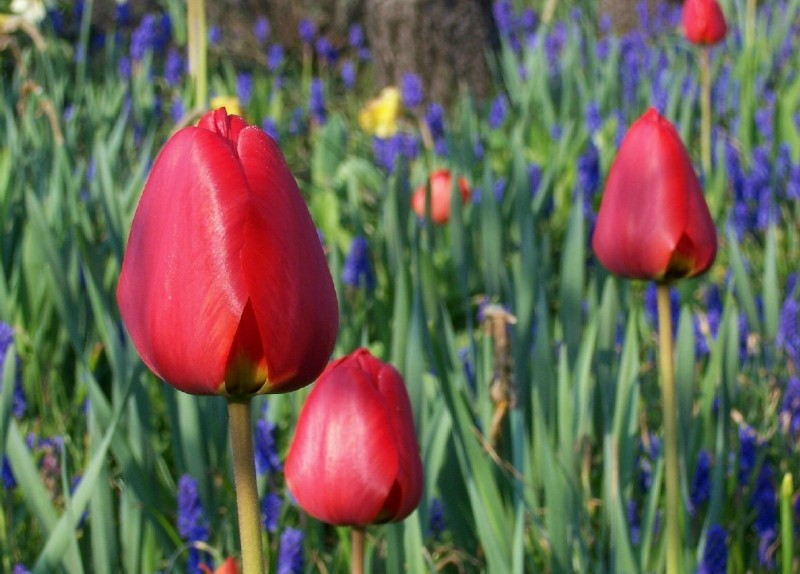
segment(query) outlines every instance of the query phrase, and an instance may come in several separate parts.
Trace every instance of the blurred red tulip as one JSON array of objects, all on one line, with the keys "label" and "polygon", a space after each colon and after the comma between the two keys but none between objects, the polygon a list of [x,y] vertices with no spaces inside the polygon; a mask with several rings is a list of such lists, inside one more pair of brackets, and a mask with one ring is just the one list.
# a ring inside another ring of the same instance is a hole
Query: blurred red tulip
[{"label": "blurred red tulip", "polygon": [[717,0],[685,0],[682,12],[682,21],[684,32],[687,40],[695,44],[707,45],[719,43],[724,39],[727,31],[726,21],[720,6]]},{"label": "blurred red tulip", "polygon": [[651,108],[631,126],[610,169],[594,232],[592,244],[595,253],[604,266],[617,275],[635,279],[662,280],[695,276],[707,270],[714,261],[717,245],[716,230],[690,159],[677,131],[668,121]]},{"label": "blurred red tulip", "polygon": [[[213,574],[239,574],[238,566],[234,558],[229,557],[217,568],[214,570]],[[206,564],[201,564],[200,568],[204,574],[212,574],[210,569]]]},{"label": "blurred red tulip", "polygon": [[257,127],[248,125],[238,116],[228,116],[223,108],[206,114],[197,125],[177,131],[158,155],[134,216],[117,292],[121,314],[135,345],[147,366],[171,385],[187,393],[235,395],[292,391],[309,383],[324,369],[332,351],[338,328],[338,308],[333,283],[315,227],[297,185],[276,143]]},{"label": "blurred red tulip", "polygon": [[359,349],[350,355],[331,363],[323,373],[310,392],[297,422],[295,434],[286,459],[285,472],[288,488],[305,511],[319,520],[336,525],[362,526],[402,520],[416,508],[421,498],[423,483],[423,472],[409,398],[401,375],[390,365],[381,362],[364,349]]},{"label": "blurred red tulip", "polygon": [[[452,179],[450,171],[445,169],[441,169],[432,173],[430,177],[431,211],[431,221],[436,224],[445,224],[449,219],[451,206],[452,186]],[[421,185],[412,196],[412,209],[421,218],[425,218],[426,185]],[[458,187],[461,194],[462,204],[467,203],[470,198],[471,192],[467,182],[463,177],[458,177]]]}]

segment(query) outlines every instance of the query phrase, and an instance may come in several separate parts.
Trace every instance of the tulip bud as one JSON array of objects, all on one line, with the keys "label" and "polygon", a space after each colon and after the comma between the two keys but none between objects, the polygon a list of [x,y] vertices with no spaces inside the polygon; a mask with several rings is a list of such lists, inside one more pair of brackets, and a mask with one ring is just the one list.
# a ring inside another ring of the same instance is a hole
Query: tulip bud
[{"label": "tulip bud", "polygon": [[668,121],[651,108],[631,126],[610,169],[595,228],[592,243],[595,254],[604,266],[617,275],[629,278],[662,281],[701,274],[709,268],[714,261],[717,245],[716,230],[690,159],[677,131]]},{"label": "tulip bud", "polygon": [[724,39],[727,31],[726,21],[720,6],[717,0],[685,0],[682,12],[682,23],[685,35],[688,41],[695,44],[708,45],[719,43]]},{"label": "tulip bud", "polygon": [[409,398],[401,375],[390,365],[381,362],[364,349],[359,349],[350,355],[330,364],[311,390],[300,414],[285,465],[287,486],[301,507],[317,519],[335,525],[363,526],[402,520],[416,508],[421,498],[423,482],[423,472]]},{"label": "tulip bud", "polygon": [[[449,170],[441,169],[432,173],[430,177],[431,211],[431,221],[436,224],[443,224],[448,222],[450,216],[452,189],[452,178]],[[419,218],[425,218],[426,196],[426,185],[421,185],[412,196],[412,208]],[[467,182],[463,177],[459,177],[457,181],[463,204],[467,203],[471,196],[471,192]]]},{"label": "tulip bud", "polygon": [[167,142],[155,161],[135,214],[120,276],[117,296],[122,317],[144,362],[157,375],[181,391],[196,394],[241,395],[292,391],[309,383],[323,370],[333,348],[338,328],[338,305],[331,277],[315,226],[295,181],[276,143],[260,129],[220,109],[203,116],[198,125],[181,129]]}]

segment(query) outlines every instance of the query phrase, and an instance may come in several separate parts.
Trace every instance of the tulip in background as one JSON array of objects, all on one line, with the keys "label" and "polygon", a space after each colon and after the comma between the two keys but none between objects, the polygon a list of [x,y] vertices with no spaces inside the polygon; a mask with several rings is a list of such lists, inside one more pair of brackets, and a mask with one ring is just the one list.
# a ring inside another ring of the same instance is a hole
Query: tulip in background
[{"label": "tulip in background", "polygon": [[592,242],[593,250],[603,265],[617,275],[629,278],[662,281],[699,275],[708,269],[714,261],[717,247],[716,229],[705,201],[703,192],[687,152],[676,129],[652,107],[630,127],[611,166],[597,219]]},{"label": "tulip in background", "polygon": [[688,41],[699,46],[700,64],[699,62],[701,93],[700,99],[701,107],[701,158],[704,176],[709,178],[711,169],[711,69],[709,47],[720,42],[725,38],[727,31],[727,26],[721,7],[716,0],[685,0],[682,12],[682,23],[685,36]]},{"label": "tulip in background", "polygon": [[[448,222],[450,215],[452,193],[453,189],[451,171],[444,169],[440,169],[433,172],[429,178],[431,213],[431,221],[436,224],[443,224]],[[427,184],[418,187],[412,197],[412,210],[421,218],[425,218],[426,204]],[[466,204],[471,196],[471,191],[467,182],[463,177],[459,177],[457,181],[458,189],[461,195],[462,204]]]},{"label": "tulip in background", "polygon": [[116,294],[122,318],[142,359],[153,372],[177,389],[191,394],[220,394],[228,398],[244,574],[263,572],[259,509],[255,477],[250,400],[252,394],[289,392],[310,383],[325,367],[333,348],[338,328],[338,305],[331,277],[317,232],[297,185],[276,143],[259,128],[247,125],[240,117],[228,115],[224,108],[205,114],[197,126],[184,128],[172,136],[155,160],[134,217]]},{"label": "tulip in background", "polygon": [[631,126],[610,169],[592,240],[593,249],[599,260],[612,272],[623,277],[657,281],[659,340],[659,369],[661,386],[664,433],[666,500],[666,574],[682,573],[682,548],[681,515],[684,505],[681,499],[676,400],[672,358],[672,332],[669,284],[672,280],[702,274],[713,264],[717,247],[716,229],[691,161],[678,133],[670,123],[651,108]]},{"label": "tulip in background", "polygon": [[686,0],[683,5],[682,16],[682,24],[685,36],[689,42],[702,45],[712,45],[720,42],[726,37],[727,27],[725,17],[717,0]]},{"label": "tulip in background", "polygon": [[312,516],[327,523],[354,527],[354,564],[363,560],[363,528],[369,525],[403,520],[412,512],[420,502],[423,484],[423,471],[409,398],[402,377],[393,367],[378,360],[365,349],[359,349],[348,356],[331,363],[311,390],[300,414],[285,465],[287,486],[301,507]]}]

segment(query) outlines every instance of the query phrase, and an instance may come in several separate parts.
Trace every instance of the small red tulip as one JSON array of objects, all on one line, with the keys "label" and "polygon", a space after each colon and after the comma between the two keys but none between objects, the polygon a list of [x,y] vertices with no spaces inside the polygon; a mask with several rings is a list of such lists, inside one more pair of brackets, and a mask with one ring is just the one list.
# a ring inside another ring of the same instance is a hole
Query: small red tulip
[{"label": "small red tulip", "polygon": [[685,0],[682,12],[682,22],[685,35],[688,41],[695,44],[706,45],[716,44],[724,39],[727,31],[727,27],[723,12],[717,0]]},{"label": "small red tulip", "polygon": [[326,367],[338,329],[338,306],[333,284],[318,234],[296,183],[276,143],[260,129],[226,113],[223,107],[202,117],[198,125],[182,129],[169,139],[154,163],[135,214],[122,267],[117,294],[121,314],[136,347],[147,366],[168,383],[187,393],[235,395],[292,391],[309,383]]},{"label": "small red tulip", "polygon": [[[445,224],[449,219],[451,206],[452,186],[452,180],[450,170],[441,169],[432,173],[430,177],[431,211],[431,221],[436,224]],[[425,218],[426,185],[421,185],[412,196],[412,209],[421,218]],[[463,204],[467,203],[470,198],[471,192],[467,182],[463,177],[459,177],[457,181]]]},{"label": "small red tulip", "polygon": [[616,274],[624,277],[659,281],[698,275],[707,270],[714,261],[717,247],[716,230],[690,159],[677,131],[668,121],[651,108],[631,126],[610,169],[595,228],[592,243],[595,254],[605,267]]},{"label": "small red tulip", "polygon": [[365,349],[359,349],[350,355],[331,363],[318,380],[310,392],[297,422],[295,434],[286,459],[285,474],[288,488],[305,511],[319,520],[336,525],[361,526],[402,520],[418,506],[422,493],[423,473],[410,402],[402,377],[393,367],[378,360]]},{"label": "small red tulip", "polygon": [[[234,558],[229,557],[218,567],[214,570],[213,574],[239,574],[238,566]],[[201,563],[200,568],[203,574],[211,574],[210,568],[205,564]]]}]

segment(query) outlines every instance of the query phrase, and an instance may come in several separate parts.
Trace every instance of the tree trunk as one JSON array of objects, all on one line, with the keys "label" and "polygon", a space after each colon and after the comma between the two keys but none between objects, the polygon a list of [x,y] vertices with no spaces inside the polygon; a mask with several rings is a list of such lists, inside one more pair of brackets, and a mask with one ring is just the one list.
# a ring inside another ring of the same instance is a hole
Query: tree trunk
[{"label": "tree trunk", "polygon": [[365,0],[364,11],[365,28],[374,59],[376,82],[379,86],[392,84],[399,86],[405,73],[413,72],[421,78],[425,87],[427,100],[446,103],[454,99],[460,89],[468,88],[477,97],[486,96],[490,87],[490,78],[486,61],[493,25],[490,0]]},{"label": "tree trunk", "polygon": [[[601,17],[608,14],[611,18],[612,26],[614,32],[622,34],[626,33],[640,25],[640,19],[638,6],[642,0],[600,0],[600,11]],[[658,0],[646,0],[649,14],[653,15]]]}]

